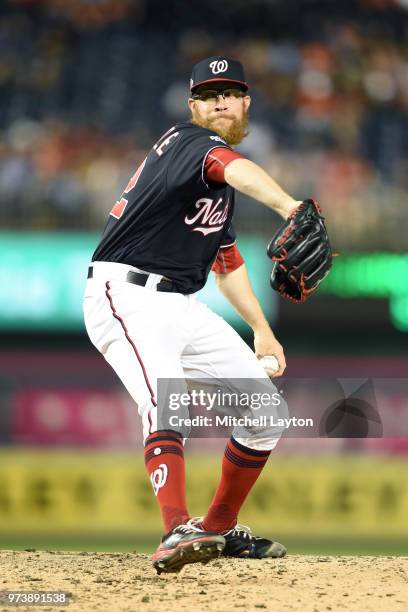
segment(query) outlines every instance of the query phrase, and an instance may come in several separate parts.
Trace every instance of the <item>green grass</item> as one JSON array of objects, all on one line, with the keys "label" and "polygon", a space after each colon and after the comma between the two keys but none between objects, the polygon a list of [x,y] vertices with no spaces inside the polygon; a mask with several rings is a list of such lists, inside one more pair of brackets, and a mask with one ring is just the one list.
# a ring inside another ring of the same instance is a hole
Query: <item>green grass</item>
[{"label": "green grass", "polygon": [[[17,550],[33,549],[37,550],[103,552],[125,552],[152,553],[159,543],[160,535],[149,534],[144,536],[130,534],[125,537],[90,537],[86,538],[70,537],[66,535],[57,537],[43,536],[12,537],[0,536],[0,549]],[[367,539],[357,538],[353,539],[335,538],[295,538],[291,536],[284,537],[281,533],[281,540],[287,546],[289,554],[332,555],[365,555],[408,556],[408,541],[393,539]]]}]

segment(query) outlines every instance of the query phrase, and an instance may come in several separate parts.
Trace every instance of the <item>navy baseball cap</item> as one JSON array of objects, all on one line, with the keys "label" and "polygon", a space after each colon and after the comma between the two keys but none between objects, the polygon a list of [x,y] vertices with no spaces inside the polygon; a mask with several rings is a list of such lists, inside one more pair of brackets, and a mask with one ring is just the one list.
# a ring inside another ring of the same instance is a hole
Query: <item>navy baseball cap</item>
[{"label": "navy baseball cap", "polygon": [[246,82],[243,67],[239,61],[221,56],[214,56],[205,59],[196,64],[193,68],[190,83],[190,89],[192,93],[200,85],[214,83],[222,81],[231,83],[233,85],[237,85],[244,91],[248,91],[248,86]]}]

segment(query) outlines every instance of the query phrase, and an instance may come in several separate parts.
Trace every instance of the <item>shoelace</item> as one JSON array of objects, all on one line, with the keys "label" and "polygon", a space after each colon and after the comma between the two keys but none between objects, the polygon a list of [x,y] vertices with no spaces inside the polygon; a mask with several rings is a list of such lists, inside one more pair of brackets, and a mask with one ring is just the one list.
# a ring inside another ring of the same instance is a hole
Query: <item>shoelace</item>
[{"label": "shoelace", "polygon": [[230,535],[247,538],[253,538],[252,533],[250,527],[243,525],[239,524],[235,524],[237,525],[232,529],[225,533],[224,535]]},{"label": "shoelace", "polygon": [[187,533],[195,529],[187,524],[185,525],[181,525],[177,526],[176,531],[183,533]]},{"label": "shoelace", "polygon": [[187,523],[185,524],[191,528],[196,530],[201,528],[201,524],[203,520],[204,517],[202,516],[200,517],[196,517],[189,519]]},{"label": "shoelace", "polygon": [[[224,531],[224,535],[229,535],[247,538],[252,538],[252,532],[250,527],[245,525],[239,524],[237,523],[234,528],[233,528],[225,532]],[[201,525],[204,518],[203,516],[199,517],[195,517],[191,519],[187,522],[187,526],[196,530],[200,528],[196,525]]]}]

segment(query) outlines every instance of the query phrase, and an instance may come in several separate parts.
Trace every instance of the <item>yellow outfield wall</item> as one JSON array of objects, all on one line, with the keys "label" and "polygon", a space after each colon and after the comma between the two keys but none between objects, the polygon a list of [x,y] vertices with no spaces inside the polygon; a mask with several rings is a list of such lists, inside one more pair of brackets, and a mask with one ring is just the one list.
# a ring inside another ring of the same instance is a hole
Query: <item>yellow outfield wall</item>
[{"label": "yellow outfield wall", "polygon": [[[0,455],[0,534],[19,535],[26,533],[92,535],[161,532],[159,511],[140,453],[106,452],[1,450]],[[312,535],[408,537],[408,460],[380,457],[276,457],[270,460],[249,497],[239,519],[269,533],[278,526],[280,532]],[[188,501],[192,515],[202,514],[210,501],[219,476],[221,457],[189,455],[187,461]]]}]

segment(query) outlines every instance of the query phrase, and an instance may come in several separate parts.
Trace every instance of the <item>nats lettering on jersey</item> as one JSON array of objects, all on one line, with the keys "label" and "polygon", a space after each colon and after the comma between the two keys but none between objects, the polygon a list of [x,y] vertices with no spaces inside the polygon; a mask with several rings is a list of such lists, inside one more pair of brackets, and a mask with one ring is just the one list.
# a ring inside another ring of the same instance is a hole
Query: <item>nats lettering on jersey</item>
[{"label": "nats lettering on jersey", "polygon": [[181,123],[171,128],[155,143],[145,159],[133,175],[121,196],[112,208],[100,242],[93,256],[92,261],[109,261],[128,264],[149,272],[160,274],[172,279],[181,293],[193,293],[203,287],[220,246],[234,242],[235,234],[232,224],[234,204],[234,190],[224,182],[209,183],[204,176],[204,167],[208,155],[213,149],[221,147],[231,150],[213,131],[187,123]]},{"label": "nats lettering on jersey", "polygon": [[191,231],[201,232],[205,236],[209,234],[221,231],[224,223],[228,216],[228,202],[226,203],[224,208],[219,209],[223,202],[223,198],[219,198],[217,202],[208,198],[200,198],[195,204],[195,208],[199,209],[198,213],[192,217],[193,218],[186,216],[184,220],[186,224],[191,225],[198,222],[200,224]]}]

